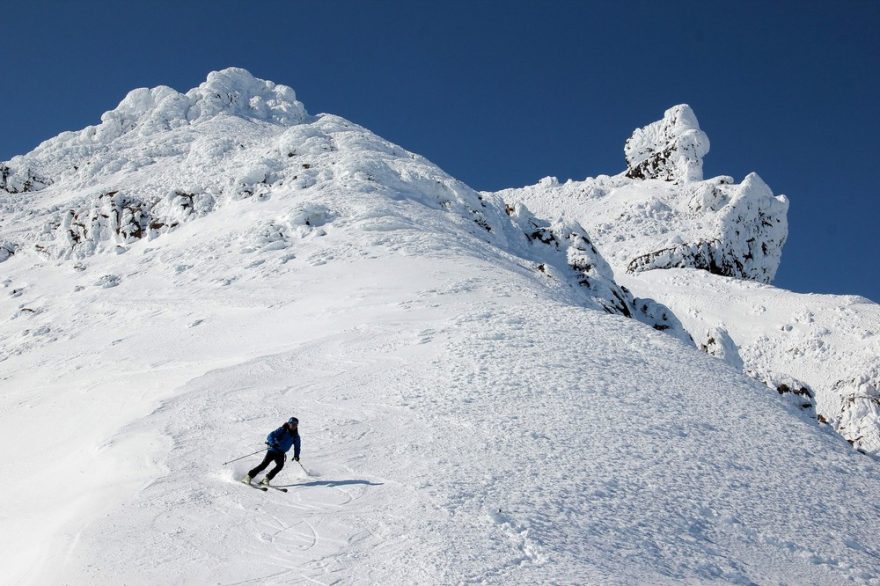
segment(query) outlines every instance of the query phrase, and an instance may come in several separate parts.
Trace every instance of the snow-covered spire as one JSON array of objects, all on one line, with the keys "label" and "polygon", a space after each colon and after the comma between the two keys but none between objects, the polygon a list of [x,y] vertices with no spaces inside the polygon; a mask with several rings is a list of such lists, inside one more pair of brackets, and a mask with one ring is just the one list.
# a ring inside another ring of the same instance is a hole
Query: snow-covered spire
[{"label": "snow-covered spire", "polygon": [[626,173],[627,177],[635,179],[658,179],[680,183],[703,180],[702,157],[708,153],[710,145],[708,137],[700,128],[693,110],[687,104],[680,104],[665,111],[663,119],[635,130],[631,138],[626,141],[625,152],[628,167]]}]

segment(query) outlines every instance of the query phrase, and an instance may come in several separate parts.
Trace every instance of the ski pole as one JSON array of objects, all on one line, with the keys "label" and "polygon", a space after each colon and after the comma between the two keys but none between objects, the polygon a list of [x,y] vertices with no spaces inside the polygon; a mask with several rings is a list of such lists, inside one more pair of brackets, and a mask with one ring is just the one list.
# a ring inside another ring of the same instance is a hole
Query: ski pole
[{"label": "ski pole", "polygon": [[224,462],[223,465],[227,465],[228,464],[245,458],[265,451],[269,448],[264,448],[262,449],[247,455],[236,458],[227,462]]}]

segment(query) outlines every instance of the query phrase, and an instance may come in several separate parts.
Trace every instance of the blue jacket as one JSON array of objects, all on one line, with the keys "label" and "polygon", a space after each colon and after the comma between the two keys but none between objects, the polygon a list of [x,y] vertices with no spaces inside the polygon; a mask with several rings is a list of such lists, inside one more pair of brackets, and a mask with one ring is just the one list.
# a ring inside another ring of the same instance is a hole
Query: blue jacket
[{"label": "blue jacket", "polygon": [[287,430],[284,426],[282,426],[268,434],[266,443],[269,445],[269,452],[274,452],[287,453],[292,445],[294,448],[294,456],[298,457],[300,453],[300,438],[299,434],[293,434]]}]

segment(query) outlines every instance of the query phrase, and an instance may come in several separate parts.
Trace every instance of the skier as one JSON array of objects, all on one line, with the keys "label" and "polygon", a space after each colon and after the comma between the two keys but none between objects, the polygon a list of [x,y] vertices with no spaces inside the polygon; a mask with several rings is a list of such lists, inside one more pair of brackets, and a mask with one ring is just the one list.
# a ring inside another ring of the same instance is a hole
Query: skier
[{"label": "skier", "polygon": [[294,449],[294,460],[299,462],[300,448],[300,437],[298,433],[298,421],[297,417],[291,417],[288,421],[268,435],[266,443],[269,447],[263,460],[259,465],[248,472],[242,482],[250,484],[254,477],[265,469],[271,462],[275,462],[275,467],[267,473],[260,483],[262,485],[269,485],[269,483],[283,467],[286,459],[286,454],[292,445]]}]

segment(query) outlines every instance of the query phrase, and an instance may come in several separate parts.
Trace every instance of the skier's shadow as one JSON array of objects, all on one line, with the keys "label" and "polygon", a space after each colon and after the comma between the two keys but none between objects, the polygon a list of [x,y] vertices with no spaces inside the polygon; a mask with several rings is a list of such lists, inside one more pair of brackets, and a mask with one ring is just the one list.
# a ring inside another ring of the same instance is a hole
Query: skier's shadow
[{"label": "skier's shadow", "polygon": [[372,482],[367,480],[320,480],[318,481],[314,481],[302,483],[298,483],[281,486],[279,488],[302,487],[309,487],[322,486],[335,487],[349,485],[356,485],[379,486],[383,485],[383,483]]}]

